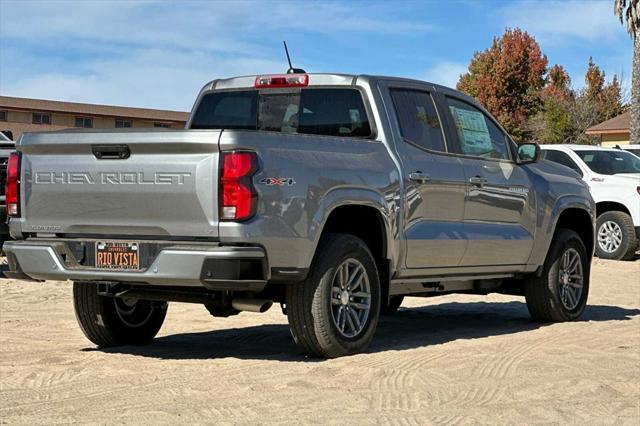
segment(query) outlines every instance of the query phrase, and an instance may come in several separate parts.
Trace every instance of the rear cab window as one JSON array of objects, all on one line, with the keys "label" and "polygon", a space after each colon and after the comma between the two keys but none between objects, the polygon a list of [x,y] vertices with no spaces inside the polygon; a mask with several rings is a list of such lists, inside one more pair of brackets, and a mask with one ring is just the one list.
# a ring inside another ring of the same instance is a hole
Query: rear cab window
[{"label": "rear cab window", "polygon": [[295,90],[244,90],[209,93],[203,96],[194,114],[190,128],[195,129],[229,129],[252,130],[345,137],[367,138],[372,136],[371,126],[360,91],[353,88],[304,88]]}]

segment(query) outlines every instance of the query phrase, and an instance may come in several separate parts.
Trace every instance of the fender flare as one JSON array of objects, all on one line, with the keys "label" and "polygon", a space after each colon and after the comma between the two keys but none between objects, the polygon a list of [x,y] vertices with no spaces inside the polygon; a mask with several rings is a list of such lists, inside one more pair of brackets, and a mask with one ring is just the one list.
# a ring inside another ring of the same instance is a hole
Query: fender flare
[{"label": "fender flare", "polygon": [[343,186],[332,189],[326,193],[319,203],[318,208],[315,214],[312,218],[309,229],[309,237],[313,242],[313,249],[312,253],[315,255],[320,239],[325,227],[327,220],[335,209],[346,206],[361,206],[374,208],[381,217],[386,246],[386,257],[391,260],[395,260],[394,254],[398,252],[394,245],[397,244],[392,232],[393,226],[395,221],[393,216],[398,213],[398,209],[393,209],[385,199],[384,195],[368,187],[348,186]]},{"label": "fender flare", "polygon": [[567,194],[557,198],[549,216],[551,219],[548,223],[543,225],[540,230],[544,235],[537,236],[536,240],[539,241],[534,248],[532,255],[528,263],[537,265],[538,267],[544,263],[547,254],[552,242],[553,237],[557,228],[558,221],[563,212],[569,209],[579,209],[588,214],[591,220],[593,237],[595,242],[595,225],[596,215],[595,202],[589,200],[581,196],[572,194]]}]

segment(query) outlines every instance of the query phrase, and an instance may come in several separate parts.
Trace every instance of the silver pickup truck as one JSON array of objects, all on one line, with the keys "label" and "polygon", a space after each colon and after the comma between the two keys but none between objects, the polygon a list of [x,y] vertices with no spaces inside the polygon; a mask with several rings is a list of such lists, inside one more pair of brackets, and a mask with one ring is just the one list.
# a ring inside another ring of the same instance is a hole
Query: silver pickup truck
[{"label": "silver pickup truck", "polygon": [[296,343],[311,356],[334,357],[362,352],[372,340],[380,315],[394,313],[405,296],[500,292],[525,296],[531,316],[538,321],[564,321],[578,319],[586,305],[594,240],[595,207],[586,185],[570,169],[539,160],[536,144],[516,145],[498,123],[472,99],[452,89],[415,80],[358,75],[290,73],[215,80],[203,86],[184,130],[115,130],[24,134],[8,165],[7,200],[12,240],[5,245],[11,277],[38,280],[72,280],[76,316],[85,335],[98,346],[147,343],[154,338],[163,323],[169,301],[202,303],[213,316],[228,316],[243,311],[263,312],[275,302],[281,304]]}]

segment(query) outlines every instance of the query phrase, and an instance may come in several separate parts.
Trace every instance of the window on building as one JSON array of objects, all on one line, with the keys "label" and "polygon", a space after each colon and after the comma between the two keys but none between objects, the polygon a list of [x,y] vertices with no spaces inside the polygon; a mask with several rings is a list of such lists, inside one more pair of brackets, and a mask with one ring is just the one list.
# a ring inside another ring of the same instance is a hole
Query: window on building
[{"label": "window on building", "polygon": [[433,102],[429,93],[420,91],[400,89],[391,89],[391,95],[399,122],[401,134],[405,140],[418,145],[424,148],[437,151],[446,151],[443,135],[439,119]]},{"label": "window on building", "polygon": [[171,125],[168,123],[166,123],[154,122],[153,127],[158,128],[170,128]]},{"label": "window on building", "polygon": [[115,122],[115,128],[131,128],[132,126],[132,120],[120,119],[116,119]]},{"label": "window on building", "polygon": [[89,117],[75,117],[75,127],[84,128],[92,128],[93,126],[93,118]]},{"label": "window on building", "polygon": [[50,114],[42,113],[33,113],[32,116],[32,123],[35,124],[40,124],[47,125],[51,124],[51,116]]},{"label": "window on building", "polygon": [[7,115],[8,115],[6,110],[0,110],[0,121],[7,121]]}]

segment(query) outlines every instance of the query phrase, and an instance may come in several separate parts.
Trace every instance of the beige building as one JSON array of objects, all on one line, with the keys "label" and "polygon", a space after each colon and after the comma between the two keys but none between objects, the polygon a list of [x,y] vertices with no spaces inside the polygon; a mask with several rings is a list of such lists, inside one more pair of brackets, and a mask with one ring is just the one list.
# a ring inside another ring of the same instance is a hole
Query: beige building
[{"label": "beige building", "polygon": [[618,145],[628,145],[630,138],[630,112],[628,111],[613,118],[591,127],[584,132],[589,135],[595,135],[599,137],[600,143],[602,146],[611,147]]},{"label": "beige building", "polygon": [[18,139],[23,132],[55,131],[70,128],[95,128],[102,129],[125,128],[147,128],[151,127],[170,128],[183,128],[188,116],[187,112],[150,109],[77,103],[14,97],[0,96],[0,130],[10,130],[13,134],[14,141]]}]

